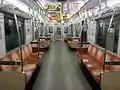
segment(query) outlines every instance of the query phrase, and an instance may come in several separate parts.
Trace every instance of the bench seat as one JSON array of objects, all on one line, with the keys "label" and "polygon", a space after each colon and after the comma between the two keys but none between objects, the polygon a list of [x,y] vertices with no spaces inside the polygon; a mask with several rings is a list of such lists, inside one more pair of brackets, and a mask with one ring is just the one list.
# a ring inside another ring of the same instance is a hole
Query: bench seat
[{"label": "bench seat", "polygon": [[78,48],[77,50],[77,54],[80,59],[88,70],[93,77],[97,82],[99,85],[100,81],[100,76],[104,69],[105,72],[108,71],[106,72],[111,71],[120,71],[120,66],[118,65],[105,65],[104,61],[105,62],[113,62],[118,61],[120,62],[120,57],[117,55],[107,50],[105,58],[105,61],[104,60],[105,50],[102,48],[98,46],[91,44],[90,44],[88,48]]},{"label": "bench seat", "polygon": [[[27,84],[30,79],[31,79],[32,75],[36,68],[36,65],[34,64],[26,64],[28,65],[24,65],[23,69],[23,73],[25,73],[26,77],[26,82]],[[19,66],[16,70],[20,72],[21,70],[21,66]]]},{"label": "bench seat", "polygon": [[[23,72],[21,73],[25,73],[26,77],[26,83],[29,81],[32,76],[34,71],[35,71],[36,67],[37,67],[38,59],[39,58],[41,58],[43,54],[43,51],[41,51],[39,57],[38,57],[38,53],[34,53],[32,50],[32,46],[33,45],[30,44],[22,46],[22,55],[23,59],[22,57],[23,61]],[[2,58],[0,58],[0,61],[8,61],[21,62],[21,56],[19,48],[18,50],[16,50]],[[0,70],[3,71],[16,71],[21,72],[21,65],[0,65]]]}]

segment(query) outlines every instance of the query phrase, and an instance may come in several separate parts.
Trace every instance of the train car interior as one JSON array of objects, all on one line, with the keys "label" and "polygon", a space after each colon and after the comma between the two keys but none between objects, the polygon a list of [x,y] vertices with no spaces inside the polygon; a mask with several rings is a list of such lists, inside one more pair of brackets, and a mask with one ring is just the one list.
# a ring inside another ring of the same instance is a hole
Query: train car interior
[{"label": "train car interior", "polygon": [[120,0],[0,0],[0,90],[120,90]]}]

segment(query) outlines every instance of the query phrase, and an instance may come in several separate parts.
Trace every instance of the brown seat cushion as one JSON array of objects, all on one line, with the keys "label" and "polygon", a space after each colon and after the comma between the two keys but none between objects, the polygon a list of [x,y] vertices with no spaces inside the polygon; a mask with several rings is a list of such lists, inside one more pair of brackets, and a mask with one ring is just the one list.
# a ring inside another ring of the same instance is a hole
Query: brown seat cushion
[{"label": "brown seat cushion", "polygon": [[26,83],[29,83],[27,82],[31,79],[33,72],[33,71],[26,71],[24,72],[26,76]]},{"label": "brown seat cushion", "polygon": [[101,67],[102,67],[100,62],[91,56],[89,55],[82,55],[82,57],[83,63],[87,64],[91,64],[93,66],[98,67],[96,66]]},{"label": "brown seat cushion", "polygon": [[91,73],[94,78],[97,82],[98,83],[100,83],[100,73],[103,71],[101,69],[97,69],[95,70],[91,70]]},{"label": "brown seat cushion", "polygon": [[[25,66],[24,64],[23,71],[25,73],[26,77],[26,83],[29,81],[36,67],[36,65],[34,64],[26,64]],[[20,72],[21,70],[21,66],[19,66],[16,70]]]},{"label": "brown seat cushion", "polygon": [[[36,64],[27,64],[23,66],[23,71],[34,71],[36,67]],[[21,66],[19,66],[16,70],[20,71],[21,70]]]}]

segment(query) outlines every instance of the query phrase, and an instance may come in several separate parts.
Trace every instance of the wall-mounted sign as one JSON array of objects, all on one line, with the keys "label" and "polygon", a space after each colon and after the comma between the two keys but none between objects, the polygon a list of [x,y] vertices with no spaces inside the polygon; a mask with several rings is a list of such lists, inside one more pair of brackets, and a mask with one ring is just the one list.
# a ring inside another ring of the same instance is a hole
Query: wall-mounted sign
[{"label": "wall-mounted sign", "polygon": [[69,12],[68,7],[68,3],[62,3],[62,14],[68,14]]}]

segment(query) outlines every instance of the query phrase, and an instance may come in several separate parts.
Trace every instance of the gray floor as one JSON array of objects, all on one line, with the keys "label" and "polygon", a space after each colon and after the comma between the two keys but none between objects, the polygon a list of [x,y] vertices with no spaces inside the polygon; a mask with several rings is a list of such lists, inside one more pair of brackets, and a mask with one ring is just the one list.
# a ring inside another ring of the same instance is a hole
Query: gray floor
[{"label": "gray floor", "polygon": [[33,90],[92,90],[86,80],[83,74],[78,65],[78,61],[77,63],[78,57],[76,56],[76,52],[71,52],[68,48],[66,44],[65,46],[65,43],[61,41],[57,41],[55,42],[51,45],[50,51],[49,49],[48,53],[47,51],[43,57],[43,61],[44,61],[41,69],[39,73],[36,81],[33,87]]}]

